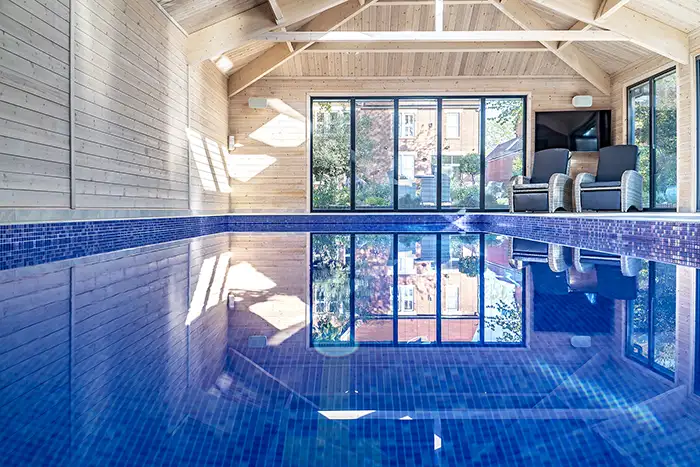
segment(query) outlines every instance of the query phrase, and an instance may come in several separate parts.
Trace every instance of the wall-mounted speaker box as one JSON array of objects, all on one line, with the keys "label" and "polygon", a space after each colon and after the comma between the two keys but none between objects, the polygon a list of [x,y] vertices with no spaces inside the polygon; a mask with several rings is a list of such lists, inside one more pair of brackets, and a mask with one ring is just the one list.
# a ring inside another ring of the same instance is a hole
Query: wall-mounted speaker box
[{"label": "wall-mounted speaker box", "polygon": [[255,109],[263,109],[267,107],[267,98],[256,97],[253,97],[249,98],[249,107]]},{"label": "wall-mounted speaker box", "polygon": [[589,95],[578,95],[573,97],[572,101],[572,105],[577,108],[588,108],[592,107],[593,103],[593,97]]}]

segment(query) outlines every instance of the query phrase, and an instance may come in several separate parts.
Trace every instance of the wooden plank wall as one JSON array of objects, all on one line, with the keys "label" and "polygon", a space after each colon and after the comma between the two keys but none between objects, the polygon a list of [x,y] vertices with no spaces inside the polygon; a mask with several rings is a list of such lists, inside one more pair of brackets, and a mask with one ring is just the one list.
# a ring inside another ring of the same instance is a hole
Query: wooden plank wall
[{"label": "wooden plank wall", "polygon": [[68,208],[70,204],[69,127],[69,0],[42,2],[38,0],[3,0],[0,4],[0,120],[0,165],[2,172],[0,179],[0,207],[33,208]]},{"label": "wooden plank wall", "polygon": [[[227,116],[226,79],[211,62],[188,69],[185,57],[185,34],[150,0],[60,0],[49,2],[38,0],[6,0],[0,6],[0,28],[3,32],[0,53],[0,99],[2,106],[0,137],[0,166],[7,169],[0,180],[0,209],[9,210],[0,214],[3,220],[130,216],[151,212],[228,211],[230,195],[217,189],[205,193],[198,170],[188,168],[188,124],[220,145],[225,143],[227,136]],[[70,98],[70,54],[72,44],[75,58],[73,106],[74,128],[74,209],[71,213]],[[70,4],[74,6],[74,37],[70,35]],[[18,214],[17,210],[25,208],[36,210],[30,214]],[[218,163],[223,166],[222,155],[217,153]]]},{"label": "wooden plank wall", "polygon": [[308,151],[306,143],[294,148],[277,148],[252,139],[249,135],[278,116],[279,112],[270,108],[256,110],[248,107],[248,97],[263,97],[279,99],[303,115],[307,116],[307,103],[309,94],[324,95],[388,95],[473,94],[494,95],[513,94],[530,95],[528,106],[528,155],[532,154],[534,143],[534,129],[532,124],[535,111],[572,109],[571,100],[575,94],[589,94],[594,96],[594,106],[598,109],[610,109],[610,98],[603,95],[585,80],[578,78],[531,77],[527,78],[410,79],[393,80],[387,79],[340,80],[336,79],[283,79],[277,78],[262,80],[242,93],[232,97],[229,102],[229,130],[243,146],[234,152],[231,159],[234,165],[242,163],[255,165],[255,156],[268,156],[276,159],[267,167],[269,161],[251,169],[250,174],[263,169],[249,180],[232,180],[232,212],[306,212],[309,208],[309,180]]}]

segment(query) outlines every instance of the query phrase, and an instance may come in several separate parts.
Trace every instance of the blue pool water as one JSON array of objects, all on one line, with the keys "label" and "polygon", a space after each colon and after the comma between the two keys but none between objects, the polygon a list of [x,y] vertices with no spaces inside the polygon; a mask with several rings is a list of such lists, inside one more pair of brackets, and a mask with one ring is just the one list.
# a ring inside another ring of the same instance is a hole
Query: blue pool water
[{"label": "blue pool water", "polygon": [[450,228],[403,229],[363,227],[350,232],[247,232],[219,234],[0,271],[0,449],[3,465],[193,465],[282,466],[429,465],[697,465],[700,459],[700,404],[695,387],[695,313],[686,306],[695,269],[620,255]]}]

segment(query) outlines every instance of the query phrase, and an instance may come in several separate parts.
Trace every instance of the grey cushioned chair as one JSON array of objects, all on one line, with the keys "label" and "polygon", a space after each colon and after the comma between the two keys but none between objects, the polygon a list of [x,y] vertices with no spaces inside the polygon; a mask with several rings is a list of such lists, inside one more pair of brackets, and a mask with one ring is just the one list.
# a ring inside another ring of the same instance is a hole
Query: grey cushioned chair
[{"label": "grey cushioned chair", "polygon": [[535,153],[532,177],[517,176],[512,178],[509,185],[509,200],[510,212],[537,211],[554,212],[559,210],[572,211],[572,188],[573,180],[568,175],[569,149],[548,149]]},{"label": "grey cushioned chair", "polygon": [[612,210],[626,212],[633,208],[642,211],[642,176],[636,170],[639,151],[636,145],[619,145],[602,148],[599,153],[599,163],[596,177],[589,173],[582,173],[577,176],[574,185],[575,206],[577,213],[586,210]]}]

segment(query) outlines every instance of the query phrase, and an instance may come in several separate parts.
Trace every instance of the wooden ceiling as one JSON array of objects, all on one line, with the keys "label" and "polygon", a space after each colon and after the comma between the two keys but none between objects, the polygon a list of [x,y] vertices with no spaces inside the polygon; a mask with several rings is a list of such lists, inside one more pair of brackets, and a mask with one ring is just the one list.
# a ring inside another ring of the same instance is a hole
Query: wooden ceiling
[{"label": "wooden ceiling", "polygon": [[[524,50],[510,51],[505,49],[482,51],[475,48],[468,51],[430,50],[411,51],[377,50],[368,51],[336,43],[317,43],[304,50],[297,49],[287,57],[281,58],[279,66],[266,67],[259,76],[288,77],[405,77],[506,76],[510,77],[587,75],[580,68],[582,62],[600,68],[600,74],[613,75],[631,64],[655,55],[647,37],[640,37],[633,42],[575,42],[576,57],[566,62],[579,67],[577,72],[566,64],[555,43],[554,52],[544,48],[544,43],[523,43]],[[614,29],[600,22],[578,17],[570,12],[584,5],[598,7],[600,0],[504,0],[497,8],[491,0],[444,0],[444,31],[519,31],[528,27],[501,5],[509,4],[522,5],[535,13],[530,29],[581,30]],[[435,31],[435,6],[430,0],[378,0],[338,27],[336,31]],[[271,0],[156,0],[190,33],[212,30],[208,26],[238,15],[254,14],[265,16]],[[643,21],[666,24],[669,34],[687,34],[700,29],[700,0],[606,0],[608,4],[626,10],[626,15],[636,15]],[[239,46],[225,53],[234,66],[227,72],[235,77],[243,73],[248,80],[264,68],[257,63],[271,55],[284,57],[276,47],[284,44],[254,39],[260,35],[255,33],[238,42]],[[292,18],[296,6],[314,0],[276,0]],[[308,17],[304,22],[280,24],[288,31],[296,31],[313,17]],[[231,29],[222,22],[219,26],[227,35]],[[273,22],[267,31],[280,31]],[[362,3],[357,0],[348,0],[347,5]],[[681,55],[676,48],[675,57]]]},{"label": "wooden ceiling", "polygon": [[231,17],[235,16],[257,6],[266,2],[266,0],[156,0],[180,25],[187,33],[192,33]]}]

